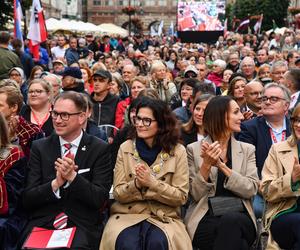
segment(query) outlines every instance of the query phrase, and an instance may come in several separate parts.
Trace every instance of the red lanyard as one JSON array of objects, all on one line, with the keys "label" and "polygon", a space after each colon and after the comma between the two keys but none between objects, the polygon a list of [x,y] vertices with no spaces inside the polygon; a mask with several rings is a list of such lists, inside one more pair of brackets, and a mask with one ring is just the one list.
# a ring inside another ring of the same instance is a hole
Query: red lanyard
[{"label": "red lanyard", "polygon": [[[273,143],[277,143],[277,140],[271,128],[269,129],[270,133]],[[286,131],[282,131],[282,136],[281,141],[284,141],[285,139]]]},{"label": "red lanyard", "polygon": [[[33,111],[31,110],[32,115],[34,120],[39,127],[41,129],[46,121],[47,121],[50,115],[50,112],[48,112],[47,114],[41,122],[39,120]],[[50,109],[48,110],[50,111]]]}]

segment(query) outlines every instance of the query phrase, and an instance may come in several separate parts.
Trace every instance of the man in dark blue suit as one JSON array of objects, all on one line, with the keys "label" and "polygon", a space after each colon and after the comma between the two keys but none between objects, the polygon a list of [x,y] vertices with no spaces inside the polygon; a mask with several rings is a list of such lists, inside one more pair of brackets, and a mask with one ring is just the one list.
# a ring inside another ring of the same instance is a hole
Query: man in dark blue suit
[{"label": "man in dark blue suit", "polygon": [[[290,122],[285,116],[288,110],[290,101],[291,99],[289,90],[285,86],[274,83],[270,83],[264,87],[262,94],[262,101],[261,110],[263,115],[242,123],[241,127],[241,131],[237,136],[240,141],[246,142],[252,144],[256,147],[256,163],[259,177],[261,178],[261,172],[266,158],[267,158],[271,144],[286,140],[289,135],[290,137]],[[262,197],[255,197],[254,202],[254,209],[256,216],[261,218],[263,207],[257,204],[262,202]]]},{"label": "man in dark blue suit", "polygon": [[[63,93],[57,97],[54,103],[54,107],[51,113],[56,134],[54,134],[46,138],[33,143],[28,169],[28,175],[24,197],[24,204],[30,215],[30,220],[24,235],[26,237],[34,226],[51,229],[76,227],[75,236],[72,243],[71,249],[98,249],[102,229],[102,225],[100,209],[104,206],[108,198],[109,192],[112,182],[112,170],[110,166],[110,157],[108,147],[103,141],[98,139],[83,132],[82,127],[86,120],[87,102],[81,94],[70,91]],[[64,219],[64,225],[59,225],[57,218],[60,213]]]}]

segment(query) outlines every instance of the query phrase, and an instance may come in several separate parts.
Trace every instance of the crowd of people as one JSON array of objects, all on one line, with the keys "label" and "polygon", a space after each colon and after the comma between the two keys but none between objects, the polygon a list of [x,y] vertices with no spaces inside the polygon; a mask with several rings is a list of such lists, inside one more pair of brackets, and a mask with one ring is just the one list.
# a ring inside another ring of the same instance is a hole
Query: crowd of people
[{"label": "crowd of people", "polygon": [[123,38],[105,35],[97,37],[88,32],[84,37],[53,35],[40,48],[40,59],[33,59],[27,42],[13,38],[6,30],[0,32],[0,249],[9,250],[32,247],[30,239],[38,231],[73,229],[68,239],[71,249],[114,250],[136,249],[221,250],[257,249],[262,246],[258,232],[262,230],[260,223],[268,235],[267,249],[299,249],[300,195],[300,30],[287,29],[284,34],[271,33],[258,35],[230,33],[211,44],[182,43],[175,37],[152,37],[140,34]]}]

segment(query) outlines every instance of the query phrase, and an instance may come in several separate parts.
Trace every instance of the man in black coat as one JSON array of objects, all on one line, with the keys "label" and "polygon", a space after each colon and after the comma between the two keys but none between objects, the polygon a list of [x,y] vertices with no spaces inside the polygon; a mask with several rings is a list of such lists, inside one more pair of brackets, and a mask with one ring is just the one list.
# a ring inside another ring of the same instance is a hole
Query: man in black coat
[{"label": "man in black coat", "polygon": [[28,210],[30,217],[24,236],[28,235],[32,228],[36,226],[48,229],[55,229],[54,225],[55,218],[62,213],[67,216],[67,228],[76,227],[75,235],[70,249],[98,249],[102,230],[101,215],[100,211],[107,201],[112,181],[112,170],[110,166],[110,157],[107,145],[100,140],[83,132],[82,127],[86,120],[87,103],[82,95],[72,91],[62,93],[55,101],[53,109],[51,113],[56,134],[54,134],[45,139],[40,140],[33,143],[28,170],[28,175],[24,197],[24,206]]}]

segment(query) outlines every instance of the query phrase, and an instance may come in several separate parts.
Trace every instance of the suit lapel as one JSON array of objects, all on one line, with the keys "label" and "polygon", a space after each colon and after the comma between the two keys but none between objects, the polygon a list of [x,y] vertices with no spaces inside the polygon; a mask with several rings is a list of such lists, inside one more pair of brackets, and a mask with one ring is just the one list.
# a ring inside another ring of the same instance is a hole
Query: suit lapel
[{"label": "suit lapel", "polygon": [[84,132],[78,148],[77,151],[75,159],[75,163],[80,169],[83,167],[79,167],[85,165],[83,164],[86,160],[87,155],[88,157],[88,153],[90,149],[90,142],[86,133]]},{"label": "suit lapel", "polygon": [[261,134],[257,135],[263,137],[261,138],[264,142],[263,144],[265,148],[266,151],[270,151],[269,150],[272,145],[272,140],[270,135],[269,128],[264,117],[262,117],[259,120],[260,126],[259,124],[258,128]]},{"label": "suit lapel", "polygon": [[288,146],[283,148],[279,151],[279,159],[283,167],[285,172],[289,172],[291,173],[293,169],[294,163],[294,158],[298,159],[298,157],[297,146],[291,148],[286,142],[284,143]]},{"label": "suit lapel", "polygon": [[231,137],[231,148],[232,166],[232,170],[235,170],[237,172],[241,172],[242,165],[243,163],[243,159],[244,159],[242,151],[241,146],[237,140],[233,137]]}]

